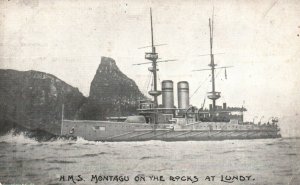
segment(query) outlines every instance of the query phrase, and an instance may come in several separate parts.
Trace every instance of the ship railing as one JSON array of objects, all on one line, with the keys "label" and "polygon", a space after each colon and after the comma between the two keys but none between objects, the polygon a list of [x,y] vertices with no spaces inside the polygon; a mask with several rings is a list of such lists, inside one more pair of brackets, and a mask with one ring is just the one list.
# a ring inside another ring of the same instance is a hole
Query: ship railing
[{"label": "ship railing", "polygon": [[[244,110],[237,110],[235,109],[231,110],[217,109],[213,111],[216,113],[226,113],[237,112],[246,111]],[[201,114],[206,113],[207,114],[213,112],[209,110],[199,110],[198,113],[203,113]]]},{"label": "ship railing", "polygon": [[144,109],[137,109],[138,111],[151,110],[187,110],[183,108],[146,108]]}]

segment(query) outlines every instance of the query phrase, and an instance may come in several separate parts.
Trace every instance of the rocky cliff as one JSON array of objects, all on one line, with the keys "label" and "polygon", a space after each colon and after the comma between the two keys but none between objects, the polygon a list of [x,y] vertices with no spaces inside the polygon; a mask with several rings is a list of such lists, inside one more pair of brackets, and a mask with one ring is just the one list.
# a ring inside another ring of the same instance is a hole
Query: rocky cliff
[{"label": "rocky cliff", "polygon": [[135,82],[120,71],[113,59],[105,57],[101,57],[101,62],[91,83],[90,94],[88,98],[88,102],[82,107],[81,111],[81,118],[84,119],[102,120],[109,116],[126,116],[138,113],[137,112],[138,102],[139,99],[144,99],[145,97],[140,91],[138,87]]},{"label": "rocky cliff", "polygon": [[60,125],[62,105],[64,103],[65,111],[64,116],[68,119],[73,119],[77,118],[77,112],[82,105],[87,100],[78,89],[71,86],[54,76],[46,73],[35,71],[27,71],[23,72],[14,70],[6,70],[0,69],[0,123],[1,131],[4,132],[14,127],[23,128],[34,130],[38,129],[57,134],[60,132]]},{"label": "rocky cliff", "polygon": [[138,100],[146,98],[140,91],[134,81],[130,79],[120,71],[113,59],[102,56],[101,62],[91,84],[90,90],[90,94],[88,98],[84,97],[78,89],[71,86],[54,76],[46,73],[35,71],[26,71],[6,70],[0,69],[0,135],[12,129],[23,132],[32,131],[34,135],[45,135],[46,132],[56,134],[60,133],[62,113],[62,106],[64,103],[64,119],[71,119],[102,120],[109,116],[125,116],[137,113]]}]

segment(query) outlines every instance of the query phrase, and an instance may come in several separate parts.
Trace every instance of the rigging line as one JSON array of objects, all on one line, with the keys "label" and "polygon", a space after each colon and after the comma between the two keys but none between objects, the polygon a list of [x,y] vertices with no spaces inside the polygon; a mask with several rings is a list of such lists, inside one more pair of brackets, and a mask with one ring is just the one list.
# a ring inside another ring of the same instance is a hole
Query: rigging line
[{"label": "rigging line", "polygon": [[219,75],[222,70],[219,70],[218,73],[217,73],[215,78],[217,79]]},{"label": "rigging line", "polygon": [[189,99],[191,99],[196,93],[205,82],[205,80],[206,82],[211,75],[208,75],[206,79],[201,83],[200,84],[198,87],[190,97]]},{"label": "rigging line", "polygon": [[159,73],[157,73],[157,77],[158,77],[159,84],[161,84],[161,81]]},{"label": "rigging line", "polygon": [[149,70],[148,77],[148,81],[146,89],[147,92],[149,90],[149,86],[152,79],[152,76],[150,71]]},{"label": "rigging line", "polygon": [[[226,101],[226,96],[225,98],[224,93],[221,97],[221,98],[225,103]],[[217,74],[217,75],[216,79],[218,77],[221,72],[222,71],[224,70],[220,70]],[[226,70],[226,68],[223,69]]]},{"label": "rigging line", "polygon": [[224,101],[222,102],[226,102],[226,96],[225,98],[224,93],[221,97],[221,99]]},{"label": "rigging line", "polygon": [[147,78],[145,80],[143,84],[143,89],[141,90],[145,90],[147,88],[148,80],[148,75],[147,73]]},{"label": "rigging line", "polygon": [[143,85],[142,90],[145,90],[147,85],[148,79],[148,73],[146,77],[147,78],[143,81]]},{"label": "rigging line", "polygon": [[[150,82],[151,80],[151,84],[150,87],[151,85],[150,90],[154,90],[154,78],[151,74],[151,78]],[[150,84],[150,83],[149,82],[149,84]]]},{"label": "rigging line", "polygon": [[150,76],[148,85],[147,90],[151,90],[153,85],[153,77],[151,73],[150,73],[149,77]]},{"label": "rigging line", "polygon": [[218,78],[222,70],[219,70],[217,74],[215,75],[215,79],[219,79]]},{"label": "rigging line", "polygon": [[160,77],[158,72],[157,74],[157,77],[159,82],[161,83]]},{"label": "rigging line", "polygon": [[[212,75],[208,75],[208,76],[199,86],[190,97],[189,99],[191,99],[197,92],[204,83],[204,82],[208,80],[208,78]],[[221,70],[216,74],[216,78],[217,78],[222,70]]]}]

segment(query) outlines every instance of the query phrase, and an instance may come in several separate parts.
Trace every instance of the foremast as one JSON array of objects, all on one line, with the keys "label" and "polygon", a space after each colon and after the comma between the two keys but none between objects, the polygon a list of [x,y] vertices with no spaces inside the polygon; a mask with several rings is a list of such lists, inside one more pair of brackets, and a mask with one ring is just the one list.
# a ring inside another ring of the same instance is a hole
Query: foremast
[{"label": "foremast", "polygon": [[150,60],[152,63],[152,67],[149,68],[149,71],[153,73],[153,90],[152,88],[149,92],[148,91],[149,95],[153,96],[154,100],[154,108],[156,108],[158,107],[158,103],[157,98],[160,94],[161,96],[161,91],[158,91],[157,88],[157,70],[158,72],[157,65],[158,53],[156,53],[156,51],[154,43],[153,25],[152,20],[152,10],[150,7],[150,13],[151,31],[151,48],[152,48],[151,52],[146,52],[145,55],[145,59]]}]

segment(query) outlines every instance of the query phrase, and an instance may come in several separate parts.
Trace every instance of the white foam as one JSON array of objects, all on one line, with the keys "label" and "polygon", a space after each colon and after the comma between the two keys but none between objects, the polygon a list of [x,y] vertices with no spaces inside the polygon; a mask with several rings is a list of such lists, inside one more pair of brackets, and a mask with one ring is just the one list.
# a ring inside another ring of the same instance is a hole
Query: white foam
[{"label": "white foam", "polygon": [[0,142],[4,142],[2,141],[9,143],[21,143],[34,144],[39,143],[36,140],[29,138],[25,135],[24,134],[23,132],[16,134],[15,135],[15,130],[11,130],[10,132],[5,135],[0,137]]}]

